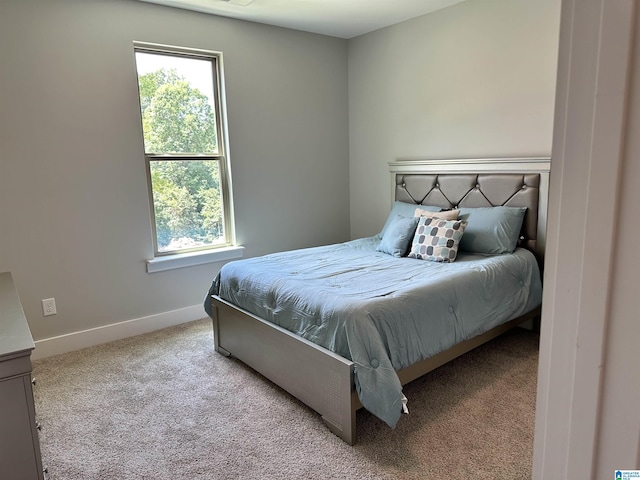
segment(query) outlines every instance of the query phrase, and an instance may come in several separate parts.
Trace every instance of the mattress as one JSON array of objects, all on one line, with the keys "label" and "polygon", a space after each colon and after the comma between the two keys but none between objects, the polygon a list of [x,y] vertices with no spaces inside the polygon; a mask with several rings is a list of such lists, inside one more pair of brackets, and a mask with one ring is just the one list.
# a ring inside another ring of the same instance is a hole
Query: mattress
[{"label": "mattress", "polygon": [[279,253],[231,262],[225,265],[213,281],[204,305],[211,316],[210,295],[215,295],[354,362],[356,390],[364,407],[393,427],[400,418],[405,399],[396,371],[405,368],[532,310],[541,304],[542,290],[537,260],[530,251],[518,248],[512,254],[485,255],[460,252],[455,262],[447,264],[402,257],[398,258],[376,251],[381,237],[375,236],[338,244]]}]

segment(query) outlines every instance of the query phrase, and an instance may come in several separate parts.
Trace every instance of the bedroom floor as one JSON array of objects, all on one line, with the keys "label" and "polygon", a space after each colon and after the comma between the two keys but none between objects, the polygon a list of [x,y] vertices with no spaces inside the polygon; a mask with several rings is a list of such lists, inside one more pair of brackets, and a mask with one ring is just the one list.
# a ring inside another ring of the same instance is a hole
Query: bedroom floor
[{"label": "bedroom floor", "polygon": [[99,479],[335,479],[434,479],[438,478],[527,479],[531,477],[538,353],[538,334],[518,328],[405,386],[410,411],[393,430],[364,410],[358,411],[358,443],[351,448],[327,430],[316,413],[236,360],[225,358],[213,351],[212,328],[208,318],[179,326],[34,362],[36,411],[43,429],[40,435],[43,464],[48,468],[50,480]]}]

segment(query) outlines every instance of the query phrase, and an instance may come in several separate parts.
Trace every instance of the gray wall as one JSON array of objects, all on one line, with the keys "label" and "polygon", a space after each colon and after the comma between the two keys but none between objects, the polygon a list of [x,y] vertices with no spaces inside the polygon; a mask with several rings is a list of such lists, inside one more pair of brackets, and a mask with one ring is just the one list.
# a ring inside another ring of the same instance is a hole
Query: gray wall
[{"label": "gray wall", "polygon": [[[119,0],[8,1],[0,3],[0,256],[0,270],[12,271],[36,340],[200,304],[207,286],[222,264],[211,264],[148,275],[144,261],[153,255],[132,44],[134,40],[216,50],[224,52],[231,155],[238,242],[246,247],[246,256],[346,240],[378,232],[391,202],[387,161],[402,157],[436,157],[550,155],[560,0],[473,0],[347,41],[138,2]],[[42,317],[40,299],[55,296],[59,313],[54,317]]]},{"label": "gray wall", "polygon": [[549,156],[551,151],[560,8],[560,0],[469,0],[454,6],[349,40],[349,92],[351,237],[371,235],[379,232],[389,209],[391,193],[387,162],[401,158],[467,158],[517,156]]},{"label": "gray wall", "polygon": [[[147,275],[144,262],[153,255],[133,48],[134,40],[222,51],[224,55],[232,169],[238,242],[246,247],[246,256],[349,239],[347,67],[347,41],[137,2],[116,0],[11,0],[0,2],[0,226],[0,271],[12,270],[35,340],[201,304],[209,284],[221,264],[212,264]],[[55,296],[59,315],[43,318],[40,299]]]}]

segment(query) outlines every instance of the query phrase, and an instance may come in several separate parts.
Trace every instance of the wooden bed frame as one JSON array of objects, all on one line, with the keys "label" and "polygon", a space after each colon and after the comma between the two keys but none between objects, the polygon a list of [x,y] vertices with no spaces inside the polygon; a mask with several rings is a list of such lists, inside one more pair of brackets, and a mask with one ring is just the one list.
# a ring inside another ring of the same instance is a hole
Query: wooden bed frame
[{"label": "wooden bed frame", "polygon": [[[353,362],[246,311],[214,295],[211,299],[215,350],[226,356],[234,356],[281,387],[320,414],[327,427],[351,446],[356,442],[356,411],[362,407],[355,390]],[[388,163],[391,174],[392,199],[445,207],[502,205],[527,206],[521,245],[534,251],[541,265],[544,252],[544,246],[550,158],[501,158],[494,159],[400,160]],[[404,385],[524,322],[539,317],[539,308],[398,372],[399,380]],[[482,189],[484,184],[489,192],[490,202]],[[493,204],[497,194],[503,198]]]}]

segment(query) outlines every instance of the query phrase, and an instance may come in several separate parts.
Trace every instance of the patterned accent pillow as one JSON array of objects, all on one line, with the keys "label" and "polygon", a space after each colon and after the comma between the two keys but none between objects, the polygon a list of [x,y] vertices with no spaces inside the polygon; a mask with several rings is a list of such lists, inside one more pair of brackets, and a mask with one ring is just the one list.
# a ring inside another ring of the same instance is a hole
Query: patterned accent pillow
[{"label": "patterned accent pillow", "polygon": [[458,247],[466,226],[466,222],[459,220],[446,220],[430,217],[421,217],[418,223],[412,244],[411,250],[408,256],[413,258],[438,262],[450,263],[454,261],[457,255]]}]

